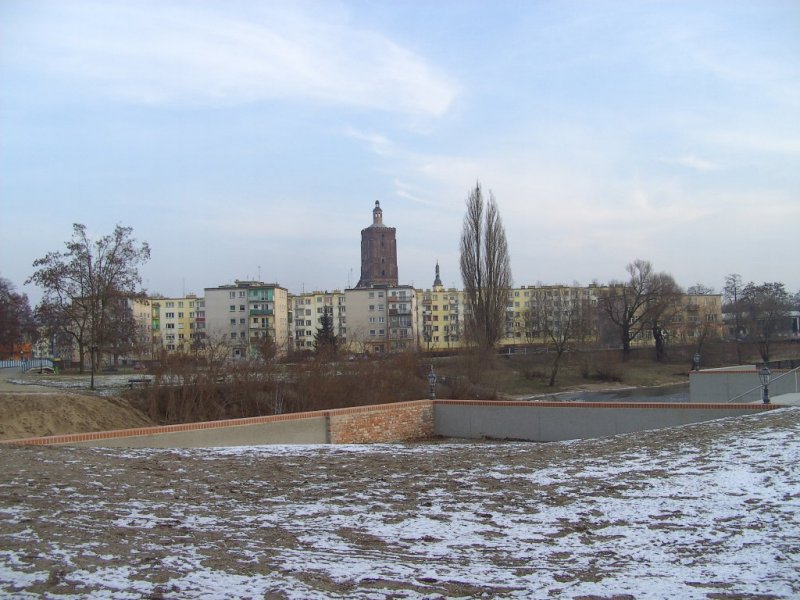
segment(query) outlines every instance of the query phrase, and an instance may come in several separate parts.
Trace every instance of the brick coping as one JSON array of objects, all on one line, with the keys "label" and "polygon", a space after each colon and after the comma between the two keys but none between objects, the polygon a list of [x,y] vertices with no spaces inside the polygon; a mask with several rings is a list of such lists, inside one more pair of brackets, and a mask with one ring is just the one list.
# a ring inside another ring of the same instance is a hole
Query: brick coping
[{"label": "brick coping", "polygon": [[0,445],[56,445],[98,440],[146,436],[263,424],[305,419],[324,419],[329,420],[333,417],[362,413],[387,411],[399,409],[441,405],[509,407],[538,408],[558,408],[645,409],[705,409],[759,411],[785,408],[776,404],[684,403],[590,403],[514,401],[426,399],[410,401],[315,411],[243,418],[116,430],[36,437],[7,440],[0,440]]}]

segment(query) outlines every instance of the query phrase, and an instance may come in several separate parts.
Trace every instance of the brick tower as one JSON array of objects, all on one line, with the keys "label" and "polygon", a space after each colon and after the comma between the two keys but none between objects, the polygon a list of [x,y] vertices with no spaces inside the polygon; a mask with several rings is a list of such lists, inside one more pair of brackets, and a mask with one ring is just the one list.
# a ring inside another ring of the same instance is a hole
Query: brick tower
[{"label": "brick tower", "polygon": [[398,277],[396,239],[396,229],[383,225],[383,214],[378,200],[373,211],[373,224],[361,231],[361,275],[357,287],[366,288],[385,285],[394,286],[398,285]]}]

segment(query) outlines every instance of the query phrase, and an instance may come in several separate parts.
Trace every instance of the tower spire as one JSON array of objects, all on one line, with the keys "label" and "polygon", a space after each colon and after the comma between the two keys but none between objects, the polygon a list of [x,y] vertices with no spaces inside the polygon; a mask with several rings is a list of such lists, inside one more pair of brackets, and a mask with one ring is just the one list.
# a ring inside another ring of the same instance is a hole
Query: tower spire
[{"label": "tower spire", "polygon": [[433,285],[434,288],[439,287],[443,287],[443,285],[440,278],[440,269],[439,265],[438,260],[438,258],[436,262],[435,273],[435,279]]}]

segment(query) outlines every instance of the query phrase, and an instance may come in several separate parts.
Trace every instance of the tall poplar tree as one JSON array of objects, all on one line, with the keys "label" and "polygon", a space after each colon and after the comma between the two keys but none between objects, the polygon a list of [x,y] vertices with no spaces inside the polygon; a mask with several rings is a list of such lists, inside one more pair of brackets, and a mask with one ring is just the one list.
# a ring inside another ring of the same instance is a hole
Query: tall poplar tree
[{"label": "tall poplar tree", "polygon": [[504,334],[505,314],[509,291],[512,285],[512,276],[506,235],[494,196],[490,190],[488,202],[485,201],[479,181],[467,198],[460,247],[460,268],[469,311],[465,318],[467,338],[484,353],[491,353]]}]

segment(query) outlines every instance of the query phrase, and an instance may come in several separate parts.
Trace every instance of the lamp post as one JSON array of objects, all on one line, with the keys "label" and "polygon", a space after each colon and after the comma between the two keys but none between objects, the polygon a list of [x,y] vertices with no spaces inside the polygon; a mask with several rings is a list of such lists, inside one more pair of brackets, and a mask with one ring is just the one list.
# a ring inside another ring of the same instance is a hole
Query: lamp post
[{"label": "lamp post", "polygon": [[90,385],[90,389],[95,390],[95,371],[97,347],[94,343],[90,347],[90,364],[91,368]]},{"label": "lamp post", "polygon": [[762,385],[762,398],[763,404],[770,404],[769,396],[769,392],[768,388],[770,381],[771,371],[765,363],[759,372],[759,378]]},{"label": "lamp post", "polygon": [[429,384],[429,400],[435,400],[435,388],[437,380],[437,376],[433,370],[433,366],[431,363],[430,367],[430,371],[427,376]]}]

